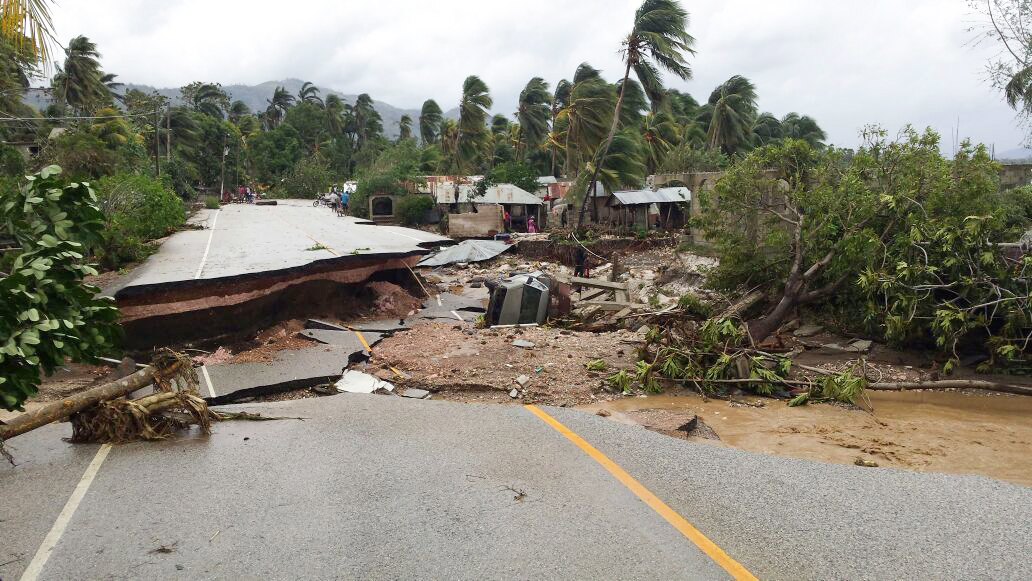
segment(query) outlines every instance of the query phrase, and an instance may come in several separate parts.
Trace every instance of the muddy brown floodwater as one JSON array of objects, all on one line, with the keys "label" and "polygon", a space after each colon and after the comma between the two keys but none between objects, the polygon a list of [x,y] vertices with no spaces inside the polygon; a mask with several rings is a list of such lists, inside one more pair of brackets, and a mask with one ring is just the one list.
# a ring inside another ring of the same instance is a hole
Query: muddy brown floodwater
[{"label": "muddy brown floodwater", "polygon": [[749,451],[825,462],[851,464],[859,458],[876,462],[879,466],[963,474],[979,474],[1026,486],[1032,486],[1032,397],[959,392],[867,392],[873,412],[830,405],[813,405],[790,408],[784,402],[743,398],[747,401],[763,401],[764,407],[741,406],[718,400],[703,401],[700,396],[657,396],[628,398],[580,407],[588,411],[608,410],[611,420],[635,424],[676,437],[686,437],[678,428],[696,414],[718,434],[721,441],[690,438],[699,442],[731,446]]}]

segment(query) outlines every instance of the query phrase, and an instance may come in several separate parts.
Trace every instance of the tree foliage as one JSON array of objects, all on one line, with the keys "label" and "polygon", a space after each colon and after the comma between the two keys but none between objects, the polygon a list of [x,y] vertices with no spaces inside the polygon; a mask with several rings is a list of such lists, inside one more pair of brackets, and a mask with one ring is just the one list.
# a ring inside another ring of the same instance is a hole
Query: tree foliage
[{"label": "tree foliage", "polygon": [[27,178],[20,189],[0,191],[0,208],[5,229],[21,246],[10,273],[0,276],[0,407],[9,410],[20,409],[23,401],[37,391],[41,372],[48,375],[68,359],[79,362],[93,361],[95,357],[113,352],[118,335],[117,310],[111,299],[98,297],[98,288],[82,283],[85,276],[96,274],[95,270],[84,262],[85,249],[102,237],[103,215],[97,207],[93,191],[85,183],[67,183],[62,180],[60,167],[49,166]]},{"label": "tree foliage", "polygon": [[941,157],[938,134],[905,130],[897,140],[889,140],[883,130],[868,129],[864,145],[847,164],[838,151],[817,150],[802,140],[789,140],[759,148],[729,169],[711,197],[703,193],[707,236],[721,248],[722,260],[715,279],[727,285],[767,285],[777,298],[773,307],[749,325],[749,336],[758,342],[775,330],[796,307],[837,300],[865,306],[867,324],[891,342],[910,345],[921,344],[937,347],[954,363],[964,350],[990,346],[994,361],[1024,360],[1026,338],[1032,336],[1029,297],[1028,259],[1009,257],[998,244],[1005,241],[1007,220],[997,194],[997,168],[984,147],[965,143],[952,161]]}]

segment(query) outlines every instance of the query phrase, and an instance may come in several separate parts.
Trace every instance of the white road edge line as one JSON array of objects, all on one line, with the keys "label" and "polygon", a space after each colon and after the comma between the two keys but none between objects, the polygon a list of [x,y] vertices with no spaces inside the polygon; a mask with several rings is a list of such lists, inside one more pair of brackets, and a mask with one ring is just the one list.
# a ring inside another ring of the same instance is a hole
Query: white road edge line
[{"label": "white road edge line", "polygon": [[208,392],[212,398],[218,397],[217,396],[213,388],[213,385],[208,372],[206,365],[202,365],[201,368],[202,372]]},{"label": "white road edge line", "polygon": [[111,444],[103,444],[98,450],[58,517],[28,566],[20,577],[21,581],[35,581],[39,576],[52,551],[56,546],[104,461],[112,448]]},{"label": "white road edge line", "polygon": [[212,241],[218,217],[221,210],[216,210],[210,228],[209,238],[207,242],[205,250],[199,265],[195,274],[194,279],[200,278],[201,273],[207,259]]},{"label": "white road edge line", "polygon": [[457,312],[453,310],[454,311],[450,311],[460,322],[464,322],[464,320]]}]

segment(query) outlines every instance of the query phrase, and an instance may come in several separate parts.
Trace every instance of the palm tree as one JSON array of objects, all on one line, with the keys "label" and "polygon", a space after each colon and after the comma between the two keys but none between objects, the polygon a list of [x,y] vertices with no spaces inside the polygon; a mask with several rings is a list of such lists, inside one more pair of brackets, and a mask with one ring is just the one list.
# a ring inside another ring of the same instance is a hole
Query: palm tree
[{"label": "palm tree", "polygon": [[557,152],[560,142],[558,138],[557,123],[557,117],[562,110],[567,106],[572,88],[572,84],[568,81],[562,78],[557,84],[550,103],[551,123],[551,130],[548,135],[548,139],[551,150],[551,173],[554,177],[558,178]]},{"label": "palm tree", "polygon": [[123,101],[123,95],[118,92],[118,88],[122,87],[124,84],[115,80],[118,74],[109,73],[101,74],[100,81],[106,88],[112,98],[119,101]]},{"label": "palm tree", "polygon": [[772,114],[768,112],[764,112],[755,118],[751,131],[753,144],[756,146],[761,146],[778,141],[784,137],[784,129],[781,121]]},{"label": "palm tree", "polygon": [[343,112],[344,114],[345,102],[337,95],[332,93],[327,96],[324,106],[327,122],[327,127],[331,136],[334,138],[343,134],[345,126]]},{"label": "palm tree", "polygon": [[458,175],[461,171],[459,160],[459,151],[460,131],[457,123],[452,119],[443,119],[440,126],[439,131],[441,149],[443,157],[442,172],[448,175]]},{"label": "palm tree", "polygon": [[372,98],[368,94],[364,93],[356,97],[356,102],[351,110],[353,115],[357,142],[357,147],[361,149],[372,136],[377,134],[382,133],[382,119],[378,112],[375,110]]},{"label": "palm tree", "polygon": [[224,109],[229,109],[230,105],[228,96],[219,84],[205,83],[197,87],[196,91],[192,92],[192,106],[197,111],[219,119],[224,118]]},{"label": "palm tree", "polygon": [[240,100],[236,100],[232,102],[228,111],[228,117],[234,124],[238,124],[242,118],[251,114],[251,111],[247,104]]},{"label": "palm tree", "polygon": [[0,5],[0,36],[23,54],[31,54],[36,63],[44,65],[49,62],[51,55],[50,47],[56,42],[47,0],[1,0]]},{"label": "palm tree", "polygon": [[[687,33],[688,14],[676,0],[645,0],[636,12],[632,29],[624,41],[625,73],[613,114],[609,133],[589,185],[592,192],[600,168],[604,163],[620,120],[620,110],[630,73],[632,68],[643,89],[653,103],[661,102],[664,94],[659,77],[659,69],[663,69],[684,80],[691,79],[691,71],[685,59],[684,53],[693,54],[694,38]],[[578,225],[585,209],[582,203]]]},{"label": "palm tree", "polygon": [[[625,128],[628,127],[637,127],[643,121],[643,112],[649,110],[649,104],[643,91],[640,84],[633,79],[627,79],[626,81],[622,80],[616,84],[616,92],[624,92],[624,99],[623,104],[620,109],[620,126]],[[623,87],[626,83],[626,89]]]},{"label": "palm tree", "polygon": [[508,132],[510,123],[506,117],[500,114],[497,114],[491,117],[490,128],[492,135],[507,134]]},{"label": "palm tree", "polygon": [[574,85],[570,93],[566,107],[558,115],[555,123],[565,129],[562,136],[563,148],[565,152],[565,175],[572,176],[573,169],[581,166],[594,156],[605,138],[607,126],[611,123],[615,94],[614,87],[600,78],[590,78]]},{"label": "palm tree", "polygon": [[58,67],[52,83],[56,98],[76,111],[81,115],[99,105],[110,103],[109,88],[103,84],[99,61],[100,55],[95,44],[83,35],[72,39],[65,51],[66,56],[63,65]]},{"label": "palm tree", "polygon": [[573,77],[573,83],[576,84],[585,81],[595,79],[601,79],[601,71],[593,67],[588,62],[582,62],[577,68]]},{"label": "palm tree", "polygon": [[784,137],[806,141],[811,147],[818,148],[823,147],[823,141],[827,138],[826,133],[822,130],[814,119],[806,115],[801,116],[797,113],[791,112],[780,121],[783,128]]},{"label": "palm tree", "polygon": [[[551,97],[549,90],[548,83],[540,77],[533,77],[520,93],[516,115],[520,129],[520,140],[517,144],[517,159],[521,159],[532,149],[539,147],[549,130],[549,119],[551,114],[550,103]],[[521,148],[524,155],[521,156]]]},{"label": "palm tree", "polygon": [[464,168],[471,168],[478,154],[484,148],[487,135],[485,125],[488,110],[494,104],[487,86],[477,75],[471,75],[464,80],[462,95],[459,106],[459,146],[458,150],[460,166]]},{"label": "palm tree", "polygon": [[641,141],[645,167],[649,174],[655,173],[665,160],[672,147],[679,142],[679,134],[677,126],[668,113],[662,111],[658,113],[649,112],[641,121]]},{"label": "palm tree", "polygon": [[399,141],[406,140],[411,138],[412,124],[412,118],[407,113],[401,116],[399,123]]},{"label": "palm tree", "polygon": [[160,121],[159,133],[166,146],[166,159],[171,162],[173,141],[178,149],[193,150],[199,143],[198,127],[194,118],[185,108],[168,108]]},{"label": "palm tree", "polygon": [[750,144],[751,131],[756,113],[756,93],[754,85],[746,78],[736,74],[713,91],[707,105],[700,112],[700,119],[708,118],[707,142],[710,147],[719,148],[729,156],[740,150],[746,149]]},{"label": "palm tree", "polygon": [[273,127],[277,126],[296,99],[282,86],[277,86],[271,98],[267,99],[268,107],[266,110],[266,116]]},{"label": "palm tree", "polygon": [[428,99],[423,103],[419,118],[419,127],[421,139],[424,144],[430,144],[436,142],[441,127],[442,111],[439,105],[432,99]]},{"label": "palm tree", "polygon": [[323,101],[319,95],[320,91],[313,83],[305,81],[303,84],[298,93],[298,102],[311,103],[321,106],[323,105]]}]

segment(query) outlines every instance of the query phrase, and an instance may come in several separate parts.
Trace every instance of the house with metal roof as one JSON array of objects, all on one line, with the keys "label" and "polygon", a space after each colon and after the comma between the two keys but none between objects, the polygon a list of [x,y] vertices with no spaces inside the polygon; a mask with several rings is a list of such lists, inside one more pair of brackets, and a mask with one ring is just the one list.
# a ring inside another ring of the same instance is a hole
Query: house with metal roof
[{"label": "house with metal roof", "polygon": [[511,229],[515,231],[526,231],[528,217],[533,217],[540,228],[542,224],[541,209],[543,202],[540,198],[512,184],[498,184],[487,187],[484,196],[476,197],[474,184],[438,183],[432,189],[437,205],[443,212],[452,213],[472,212],[475,206],[501,205],[511,216]]},{"label": "house with metal roof", "polygon": [[690,216],[692,193],[687,187],[665,187],[667,188],[648,189],[613,192],[607,203],[611,210],[610,217],[612,221],[623,225],[648,228],[654,226],[661,226],[665,228],[675,228],[684,226]]}]

